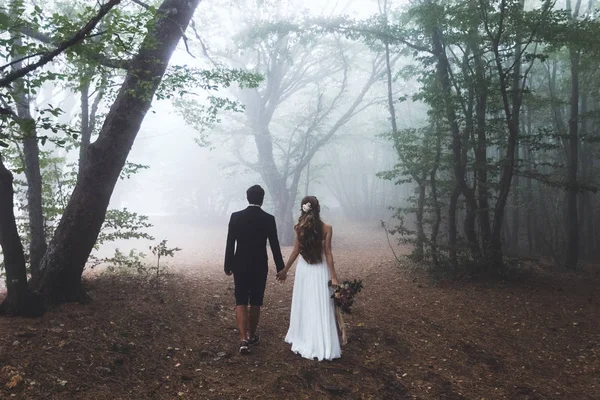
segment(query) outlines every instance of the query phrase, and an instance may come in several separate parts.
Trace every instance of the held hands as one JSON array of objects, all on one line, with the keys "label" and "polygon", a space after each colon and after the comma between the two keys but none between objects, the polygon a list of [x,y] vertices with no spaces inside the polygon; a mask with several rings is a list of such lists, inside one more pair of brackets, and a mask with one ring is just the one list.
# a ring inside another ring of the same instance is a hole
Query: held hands
[{"label": "held hands", "polygon": [[287,270],[285,269],[280,271],[279,271],[276,276],[276,278],[279,282],[283,282],[286,280],[287,276]]}]

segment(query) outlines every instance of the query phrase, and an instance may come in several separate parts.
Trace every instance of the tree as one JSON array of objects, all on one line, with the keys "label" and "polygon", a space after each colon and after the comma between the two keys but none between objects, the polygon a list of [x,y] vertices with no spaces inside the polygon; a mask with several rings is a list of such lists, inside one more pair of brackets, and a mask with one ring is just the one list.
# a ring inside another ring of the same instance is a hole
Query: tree
[{"label": "tree", "polygon": [[[575,270],[579,261],[579,223],[577,197],[578,192],[579,138],[579,113],[580,91],[579,87],[581,50],[575,46],[569,46],[569,57],[571,73],[571,91],[569,121],[568,153],[567,179],[567,211],[565,216],[568,236],[568,240],[565,263],[566,268]],[[571,0],[567,0],[567,11],[569,14],[569,21],[572,25],[578,17],[582,1],[578,0],[573,10]]]},{"label": "tree", "polygon": [[[257,88],[235,91],[234,95],[245,108],[245,120],[237,119],[239,128],[235,131],[248,133],[257,152],[249,156],[240,150],[247,141],[241,140],[234,149],[234,153],[242,165],[256,172],[266,185],[273,201],[281,243],[290,245],[293,240],[293,212],[303,173],[317,152],[321,151],[346,125],[355,116],[379,100],[369,96],[371,87],[384,75],[384,57],[374,52],[365,60],[362,46],[350,45],[337,35],[321,37],[309,30],[305,31],[296,21],[270,22],[271,16],[254,18],[250,11],[244,23],[249,26],[235,36],[243,39],[235,43],[236,48],[228,54],[212,51],[206,54],[212,62],[242,68],[250,66],[249,70],[264,75],[264,82]],[[187,108],[184,114],[193,116],[193,108]],[[360,67],[368,69],[364,75],[359,72]],[[295,102],[302,102],[303,106],[296,109]]]},{"label": "tree", "polygon": [[[16,69],[2,77],[0,80],[0,87],[7,87],[17,80],[23,77],[29,73],[47,64],[71,47],[76,45],[88,37],[90,33],[108,12],[114,7],[119,4],[121,0],[111,0],[99,8],[98,12],[86,25],[70,38],[60,43],[53,49],[41,54],[35,53],[33,57],[40,55],[39,60],[24,67]],[[11,19],[6,13],[1,13],[3,25]],[[24,56],[20,61],[31,58],[31,56]],[[12,4],[18,4],[22,2],[17,1]],[[41,9],[37,6],[36,12]]]},{"label": "tree", "polygon": [[[577,191],[595,190],[594,185],[582,185],[577,176],[579,144],[578,128],[582,128],[581,117],[570,117],[570,128],[566,129],[564,104],[570,104],[570,116],[578,116],[577,104],[581,103],[582,93],[573,94],[574,76],[570,75],[570,101],[551,93],[560,93],[560,77],[554,69],[547,82],[543,83],[543,64],[556,50],[580,51],[581,37],[591,37],[599,25],[591,19],[570,23],[571,15],[554,8],[553,2],[545,2],[537,9],[526,10],[523,1],[499,1],[484,4],[480,2],[442,2],[430,1],[412,5],[407,12],[384,13],[363,21],[340,19],[329,22],[331,29],[371,43],[380,43],[390,54],[409,50],[414,52],[416,66],[399,72],[417,78],[421,85],[413,98],[429,105],[430,129],[400,131],[393,127],[395,96],[388,96],[388,106],[392,121],[392,139],[398,154],[400,167],[385,176],[391,179],[407,176],[423,183],[414,208],[418,221],[427,221],[429,214],[431,231],[436,233],[442,221],[447,227],[448,263],[455,272],[458,268],[476,271],[503,272],[503,251],[509,245],[519,248],[520,208],[536,200],[530,195],[522,196],[514,176],[527,178],[527,187],[542,187],[555,195],[560,188],[569,192],[566,203],[574,220],[562,225],[574,233],[566,233],[570,242],[576,243],[575,226],[579,223]],[[564,161],[556,146],[564,144],[569,177],[557,179],[559,165]],[[429,136],[429,150],[414,151],[420,137],[424,140]],[[538,204],[538,224],[555,223],[558,219],[544,220],[544,212]],[[527,233],[532,244],[533,216],[528,214]],[[393,93],[394,75],[388,68],[388,94]],[[418,254],[425,237],[423,229],[418,229]],[[437,218],[442,205],[448,214],[444,222]],[[436,134],[445,131],[450,135],[440,138]],[[512,231],[506,221],[512,215]],[[450,155],[441,150],[447,146],[451,149]],[[552,84],[548,101],[547,83]],[[597,49],[588,45],[590,55]],[[570,65],[577,65],[569,55]],[[571,139],[560,140],[568,133]],[[570,244],[573,250],[581,245]],[[528,120],[522,119],[524,109]],[[458,228],[462,220],[462,235]],[[552,109],[554,116],[547,115]]]},{"label": "tree", "polygon": [[[58,47],[46,53],[42,53],[38,61],[23,67],[22,61],[32,57],[19,54],[22,44],[20,36],[13,34],[11,38],[15,44],[12,62],[6,66],[13,66],[12,71],[0,79],[0,87],[7,87],[13,83],[17,83],[12,93],[17,105],[17,114],[6,107],[6,97],[2,96],[4,105],[0,109],[2,116],[11,119],[20,126],[24,134],[24,160],[27,167],[28,190],[30,221],[32,237],[31,243],[32,273],[36,277],[45,245],[45,237],[43,237],[43,218],[41,214],[41,183],[39,165],[39,158],[35,128],[29,109],[29,102],[22,83],[19,79],[46,64],[66,50],[86,38],[99,22],[119,1],[113,0],[102,6],[97,14],[71,38],[60,43]],[[2,311],[12,315],[26,315],[39,314],[42,305],[28,289],[25,259],[14,215],[14,200],[13,177],[2,161],[0,171],[2,175],[3,195],[0,200],[2,240],[2,249],[5,256],[5,265],[7,281],[7,295],[2,306]],[[6,146],[5,139],[9,136],[2,131],[9,125],[3,123],[0,127],[0,145]],[[14,0],[10,5],[13,15],[20,12],[20,2]],[[10,23],[11,19],[2,13],[2,24]]]},{"label": "tree", "polygon": [[32,281],[31,287],[49,302],[81,301],[86,300],[87,296],[81,284],[81,276],[86,262],[99,234],[111,195],[145,115],[159,86],[171,55],[182,36],[199,1],[165,0],[157,10],[156,19],[151,25],[138,53],[133,60],[115,102],[112,106],[96,141],[88,147],[87,154],[88,163],[81,172],[70,200],[42,261],[40,278]]},{"label": "tree", "polygon": [[[316,104],[303,114],[300,121],[290,127],[292,134],[284,142],[273,136],[271,125],[276,108],[282,106],[285,97],[292,94],[290,85],[298,85],[298,89],[304,88],[292,77],[299,71],[284,72],[292,62],[297,63],[302,68],[308,68],[303,60],[295,61],[274,54],[262,56],[269,60],[270,67],[265,80],[266,87],[262,90],[256,89],[245,95],[246,116],[251,127],[258,155],[256,163],[244,163],[259,174],[269,189],[275,205],[275,216],[282,223],[281,234],[282,243],[291,245],[293,238],[293,211],[298,194],[302,173],[312,159],[351,118],[374,102],[364,101],[369,89],[383,74],[381,57],[373,59],[369,75],[357,94],[353,98],[347,95],[349,88],[349,75],[350,67],[344,55],[340,54],[339,63],[344,66],[342,82],[337,82],[337,91],[329,101],[323,92],[325,90],[317,87]],[[273,146],[279,147],[283,154],[283,158],[278,167]],[[314,76],[311,83],[326,80],[326,76]],[[293,78],[287,82],[278,77],[289,77]],[[344,100],[349,103],[344,106],[339,105]],[[333,122],[327,123],[330,118]],[[321,70],[320,75],[325,71]],[[280,39],[285,42],[285,38]]]},{"label": "tree", "polygon": [[[39,151],[36,124],[31,115],[30,104],[30,98],[26,92],[24,83],[20,80],[15,82],[12,96],[16,105],[16,115],[23,137],[22,141],[24,168],[27,181],[27,200],[30,236],[30,267],[31,275],[37,277],[41,260],[46,250],[46,241],[44,229],[44,223],[42,199],[42,182],[39,161]],[[22,61],[18,58],[22,56],[18,53],[13,55],[13,72],[23,68]],[[22,48],[22,38],[15,36],[15,49]]]},{"label": "tree", "polygon": [[[388,220],[389,216],[389,206],[396,203],[401,196],[401,188],[392,182],[388,182],[377,177],[377,173],[386,168],[390,168],[394,162],[394,153],[389,147],[387,141],[373,139],[370,127],[366,128],[366,135],[362,136],[353,132],[362,131],[352,124],[347,128],[353,134],[344,134],[330,146],[330,151],[318,157],[315,161],[321,160],[328,163],[320,168],[319,163],[313,163],[310,169],[310,176],[304,176],[313,184],[313,176],[322,177],[322,182],[331,192],[340,205],[345,216],[350,220],[366,223],[377,223],[382,219]],[[378,114],[372,112],[373,118]]]},{"label": "tree", "polygon": [[[47,302],[82,301],[88,299],[81,283],[81,275],[92,249],[99,243],[116,238],[149,237],[139,230],[148,226],[147,219],[127,210],[106,210],[116,181],[144,167],[125,161],[142,121],[153,99],[172,99],[176,93],[182,96],[192,87],[199,87],[211,93],[236,81],[242,86],[254,84],[254,76],[227,70],[200,70],[184,66],[167,67],[171,55],[184,33],[198,3],[179,0],[165,0],[158,9],[141,2],[137,2],[146,12],[113,12],[103,21],[98,33],[93,31],[100,18],[93,16],[94,26],[87,25],[76,34],[89,39],[101,35],[116,35],[118,40],[91,40],[83,47],[73,40],[64,41],[77,27],[75,21],[55,11],[48,20],[41,8],[36,7],[32,14],[13,15],[9,18],[0,12],[0,24],[15,18],[9,30],[29,38],[23,49],[28,58],[41,57],[38,61],[23,67],[24,73],[15,79],[23,78],[31,95],[43,84],[69,77],[76,82],[76,91],[88,92],[92,81],[99,82],[100,89],[90,108],[90,93],[83,96],[80,128],[81,142],[77,142],[78,137],[69,126],[57,124],[41,114],[48,113],[57,118],[62,110],[52,107],[40,111],[34,125],[42,131],[49,131],[58,136],[35,136],[43,144],[50,141],[67,148],[80,147],[79,171],[75,170],[72,181],[62,171],[64,160],[45,151],[36,156],[36,160],[53,166],[62,172],[54,175],[66,206],[60,204],[52,210],[54,218],[61,218],[55,229],[51,226],[52,238],[40,265],[40,273],[31,277],[29,288]],[[19,133],[15,127],[20,119],[0,91],[4,101],[1,122],[3,144],[14,143],[18,151]],[[26,276],[25,258],[13,256],[23,252],[20,240],[9,241],[12,248],[3,250],[11,255],[10,276]],[[94,136],[100,102],[105,95],[114,100],[95,141],[91,143]],[[56,57],[60,57],[68,67],[59,73],[53,72],[47,64]],[[126,69],[127,73],[118,92],[113,89],[118,78],[114,68]],[[84,7],[82,12],[67,9],[60,12],[86,17],[95,12],[92,7]],[[214,119],[219,108],[224,106],[218,97],[212,96],[218,104],[210,110],[207,118]],[[14,190],[4,203],[0,209],[13,210]],[[13,163],[15,168],[29,168],[22,158]],[[41,25],[55,27],[51,34],[40,30]],[[27,285],[9,285],[10,289],[27,290]],[[6,299],[24,299],[27,297],[12,293]],[[131,59],[122,60],[123,54],[138,53]],[[14,213],[7,211],[4,215],[14,223]],[[37,52],[45,46],[63,49]],[[74,189],[70,196],[65,192],[72,182]],[[12,182],[10,170],[3,183]],[[141,41],[141,29],[149,30]],[[4,76],[14,82],[14,74]],[[49,182],[43,182],[42,188],[47,188]],[[57,199],[46,199],[50,204]],[[12,309],[23,310],[20,305]],[[3,40],[10,45],[14,42]]]},{"label": "tree", "polygon": [[14,211],[14,202],[13,179],[12,173],[6,168],[0,154],[0,244],[4,257],[4,265],[6,273],[7,289],[7,295],[0,307],[0,313],[11,315],[32,316],[40,315],[42,311],[41,303],[36,295],[30,292],[27,285],[27,277],[23,249],[16,225]]}]

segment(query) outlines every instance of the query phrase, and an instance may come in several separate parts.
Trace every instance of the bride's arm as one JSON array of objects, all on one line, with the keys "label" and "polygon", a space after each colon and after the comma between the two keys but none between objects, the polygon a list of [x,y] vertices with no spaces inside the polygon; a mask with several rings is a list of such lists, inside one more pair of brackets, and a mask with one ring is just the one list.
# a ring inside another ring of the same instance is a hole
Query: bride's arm
[{"label": "bride's arm", "polygon": [[296,235],[294,243],[294,247],[287,261],[284,269],[277,274],[278,279],[283,280],[285,280],[287,274],[296,260],[299,255],[300,251],[300,248],[297,236]]},{"label": "bride's arm", "polygon": [[324,248],[327,265],[329,270],[332,283],[332,285],[337,285],[338,283],[337,275],[334,266],[334,260],[332,250],[332,233],[333,229],[330,225],[326,233],[325,242],[325,248]]}]

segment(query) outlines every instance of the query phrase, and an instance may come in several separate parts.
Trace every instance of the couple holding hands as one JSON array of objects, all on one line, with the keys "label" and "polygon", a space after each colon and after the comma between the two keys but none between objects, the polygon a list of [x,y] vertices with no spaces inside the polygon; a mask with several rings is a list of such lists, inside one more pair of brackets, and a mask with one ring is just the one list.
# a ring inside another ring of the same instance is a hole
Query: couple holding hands
[{"label": "couple holding hands", "polygon": [[240,353],[245,354],[250,353],[250,347],[258,343],[260,339],[257,330],[268,274],[268,259],[266,245],[268,239],[277,269],[277,279],[282,282],[286,280],[288,272],[297,259],[289,328],[284,341],[292,345],[291,350],[307,359],[331,360],[342,356],[335,315],[335,307],[329,280],[334,287],[338,283],[334,265],[331,245],[332,241],[332,227],[322,222],[320,218],[320,204],[315,196],[306,196],[301,203],[301,213],[295,228],[296,235],[293,250],[284,266],[278,239],[275,218],[261,209],[265,193],[258,184],[249,188],[246,193],[249,205],[246,209],[233,213],[229,223],[224,268],[226,274],[234,277],[236,308],[236,318],[240,336]]}]

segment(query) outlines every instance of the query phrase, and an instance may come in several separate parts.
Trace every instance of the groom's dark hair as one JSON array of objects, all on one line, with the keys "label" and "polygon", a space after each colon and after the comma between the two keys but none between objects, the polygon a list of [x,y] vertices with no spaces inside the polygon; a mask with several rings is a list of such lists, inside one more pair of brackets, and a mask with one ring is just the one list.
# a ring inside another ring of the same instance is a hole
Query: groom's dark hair
[{"label": "groom's dark hair", "polygon": [[253,186],[252,186],[246,191],[247,199],[250,204],[258,205],[262,205],[264,200],[265,192],[263,188],[259,185],[255,185]]}]

